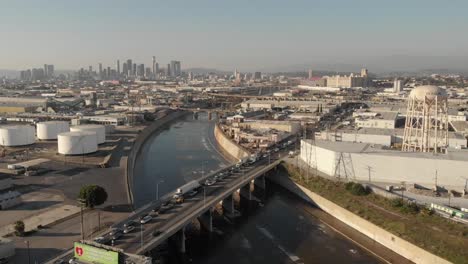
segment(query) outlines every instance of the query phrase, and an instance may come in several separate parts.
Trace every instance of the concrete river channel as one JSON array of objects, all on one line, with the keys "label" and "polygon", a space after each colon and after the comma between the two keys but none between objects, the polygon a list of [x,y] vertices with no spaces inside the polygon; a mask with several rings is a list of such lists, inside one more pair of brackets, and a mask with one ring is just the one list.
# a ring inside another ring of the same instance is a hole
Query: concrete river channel
[{"label": "concrete river channel", "polygon": [[[291,193],[267,181],[267,191],[255,194],[259,201],[251,201],[248,205],[240,208],[242,216],[235,219],[228,219],[220,215],[215,216],[214,223],[215,231],[210,234],[200,231],[195,223],[188,227],[187,244],[187,253],[183,255],[176,253],[175,247],[171,247],[170,242],[159,254],[160,263],[221,263],[225,264],[274,263],[382,263],[379,259],[324,224],[312,214],[310,210],[319,210],[304,202]],[[175,190],[178,186],[216,170],[232,162],[222,151],[217,144],[214,137],[214,121],[208,121],[206,114],[200,113],[197,119],[189,115],[171,123],[165,129],[147,139],[136,160],[133,183],[134,207],[139,207],[150,201]]]}]

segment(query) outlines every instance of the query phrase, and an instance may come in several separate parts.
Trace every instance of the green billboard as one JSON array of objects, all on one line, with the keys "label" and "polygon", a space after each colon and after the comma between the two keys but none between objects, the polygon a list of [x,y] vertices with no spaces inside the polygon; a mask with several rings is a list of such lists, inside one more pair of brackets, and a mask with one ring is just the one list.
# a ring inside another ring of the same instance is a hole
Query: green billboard
[{"label": "green billboard", "polygon": [[99,248],[81,243],[75,241],[74,246],[74,254],[75,258],[82,262],[96,264],[119,264],[119,253],[114,251],[110,251],[105,249]]}]

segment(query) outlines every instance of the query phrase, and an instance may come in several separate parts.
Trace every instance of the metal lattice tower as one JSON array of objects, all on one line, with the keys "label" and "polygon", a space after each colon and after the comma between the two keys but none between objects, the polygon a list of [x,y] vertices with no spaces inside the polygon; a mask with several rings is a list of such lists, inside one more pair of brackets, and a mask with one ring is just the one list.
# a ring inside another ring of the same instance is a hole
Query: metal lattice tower
[{"label": "metal lattice tower", "polygon": [[448,109],[447,94],[445,90],[436,86],[420,86],[412,90],[408,98],[408,102],[403,142],[402,147],[402,151],[413,152],[424,152],[445,153],[448,146]]}]

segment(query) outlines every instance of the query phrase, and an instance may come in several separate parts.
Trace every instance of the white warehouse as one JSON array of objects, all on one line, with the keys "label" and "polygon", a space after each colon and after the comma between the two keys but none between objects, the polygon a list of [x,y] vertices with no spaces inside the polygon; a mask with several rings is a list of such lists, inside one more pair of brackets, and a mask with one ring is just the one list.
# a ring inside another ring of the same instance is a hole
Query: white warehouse
[{"label": "white warehouse", "polygon": [[416,183],[429,187],[433,187],[435,183],[435,175],[437,170],[437,178],[438,185],[461,191],[464,189],[465,181],[461,176],[466,174],[468,170],[468,150],[452,150],[445,154],[436,155],[428,153],[404,152],[384,149],[379,145],[368,144],[364,143],[338,142],[316,140],[314,145],[312,140],[302,140],[300,157],[305,163],[321,172],[331,176],[345,178],[352,180],[370,181],[388,183],[395,183],[399,184],[404,181],[409,184]]}]

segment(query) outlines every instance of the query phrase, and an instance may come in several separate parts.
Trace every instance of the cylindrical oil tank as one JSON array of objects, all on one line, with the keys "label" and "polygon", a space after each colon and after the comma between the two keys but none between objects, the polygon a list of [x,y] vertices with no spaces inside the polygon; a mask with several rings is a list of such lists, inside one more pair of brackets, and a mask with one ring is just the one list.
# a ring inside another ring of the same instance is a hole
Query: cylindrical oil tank
[{"label": "cylindrical oil tank", "polygon": [[100,144],[105,143],[106,137],[106,133],[105,126],[101,125],[97,125],[91,124],[87,125],[72,126],[69,130],[73,132],[78,131],[91,131],[96,133],[97,137],[97,143]]},{"label": "cylindrical oil tank", "polygon": [[0,127],[0,145],[5,146],[20,146],[29,145],[35,143],[35,130],[33,126],[27,125],[16,125],[14,126],[4,126]]},{"label": "cylindrical oil tank", "polygon": [[79,155],[91,153],[96,152],[98,148],[97,145],[97,136],[95,132],[91,131],[76,131],[74,132],[66,132],[58,134],[58,153],[65,155]]},{"label": "cylindrical oil tank", "polygon": [[46,122],[43,122],[37,123],[36,131],[37,133],[37,138],[40,140],[56,140],[58,135],[58,134],[71,131],[70,130],[70,126],[68,122],[64,121],[50,121]]}]

